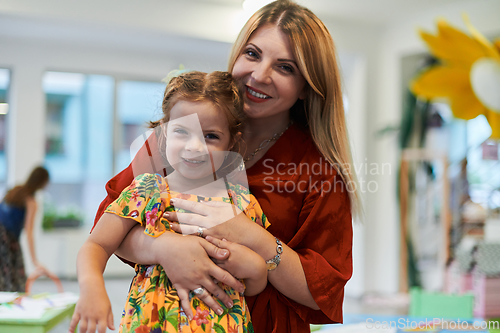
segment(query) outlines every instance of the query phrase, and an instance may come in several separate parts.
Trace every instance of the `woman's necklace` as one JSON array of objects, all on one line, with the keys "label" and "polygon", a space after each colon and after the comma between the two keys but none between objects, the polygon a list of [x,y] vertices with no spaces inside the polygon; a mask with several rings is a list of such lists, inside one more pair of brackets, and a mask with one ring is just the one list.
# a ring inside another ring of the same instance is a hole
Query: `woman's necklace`
[{"label": "woman's necklace", "polygon": [[268,146],[270,142],[272,142],[278,140],[283,134],[293,123],[293,121],[290,121],[290,122],[287,126],[283,131],[279,133],[275,133],[272,137],[263,141],[255,151],[248,156],[249,157],[244,158],[244,163],[248,162],[253,159],[256,154],[260,151]]}]

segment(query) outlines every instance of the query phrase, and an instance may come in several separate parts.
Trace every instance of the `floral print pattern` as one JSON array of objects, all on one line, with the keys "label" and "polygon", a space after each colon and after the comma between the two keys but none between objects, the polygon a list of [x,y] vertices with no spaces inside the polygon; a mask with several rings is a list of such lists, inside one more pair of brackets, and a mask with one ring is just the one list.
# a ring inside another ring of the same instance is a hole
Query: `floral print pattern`
[{"label": "floral print pattern", "polygon": [[[231,297],[234,306],[228,310],[221,302],[224,311],[222,315],[218,315],[191,292],[190,297],[191,308],[194,314],[193,318],[190,322],[180,304],[180,301],[176,291],[161,265],[137,265],[135,267],[136,274],[131,285],[120,325],[119,331],[123,333],[161,333],[168,332],[191,333],[206,332],[227,333],[231,332],[240,333],[253,332],[249,311],[243,295],[229,287],[219,282],[219,286]],[[173,232],[169,226],[168,220],[163,218],[163,212],[178,210],[169,204],[172,197],[196,201],[221,201],[234,203],[252,220],[266,228],[270,225],[255,197],[244,186],[228,184],[228,189],[229,198],[213,197],[204,197],[188,194],[177,193],[170,190],[166,181],[161,175],[144,174],[137,177],[106,210],[106,212],[133,219],[145,227],[144,231],[148,236],[157,237],[165,232]]]}]

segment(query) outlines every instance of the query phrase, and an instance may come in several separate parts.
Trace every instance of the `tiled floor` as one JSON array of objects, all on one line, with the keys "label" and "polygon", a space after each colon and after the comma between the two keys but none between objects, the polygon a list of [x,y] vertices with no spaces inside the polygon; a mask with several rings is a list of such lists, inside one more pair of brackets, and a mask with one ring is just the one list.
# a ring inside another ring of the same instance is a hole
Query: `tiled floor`
[{"label": "tiled floor", "polygon": [[[358,299],[346,297],[344,304],[344,312],[347,314],[356,314],[391,315],[403,315],[407,313],[407,308],[403,300],[396,298],[385,298],[375,297],[367,298],[365,303]],[[132,277],[128,278],[112,279],[106,278],[106,287],[112,304],[115,327],[118,328],[122,311]],[[53,292],[57,291],[52,281],[40,279],[35,282],[32,288],[32,293]],[[77,280],[62,280],[64,290],[76,293],[80,292],[79,291]],[[66,320],[49,332],[52,333],[68,333],[69,320]]]}]

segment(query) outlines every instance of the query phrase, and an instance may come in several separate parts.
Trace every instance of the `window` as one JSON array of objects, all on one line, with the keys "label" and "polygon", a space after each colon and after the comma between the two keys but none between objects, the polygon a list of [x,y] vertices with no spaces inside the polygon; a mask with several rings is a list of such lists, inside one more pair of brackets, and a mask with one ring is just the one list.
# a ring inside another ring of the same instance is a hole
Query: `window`
[{"label": "window", "polygon": [[46,72],[42,82],[46,98],[46,156],[45,163],[51,175],[51,182],[48,188],[47,208],[59,217],[72,216],[76,212],[87,223],[91,222],[99,204],[106,195],[104,186],[107,180],[130,164],[130,145],[140,135],[147,130],[147,121],[161,119],[161,105],[165,84],[139,81],[117,81],[113,76],[97,75],[88,75],[77,73]]},{"label": "window", "polygon": [[163,93],[165,89],[165,84],[161,83],[144,82],[136,81],[122,81],[118,83],[117,96],[117,144],[115,158],[115,168],[114,173],[118,173],[129,165],[131,160],[130,153],[130,148],[133,141],[147,130],[148,122],[154,120],[162,119],[162,111],[161,106],[163,98]]},{"label": "window", "polygon": [[0,68],[0,196],[2,199],[6,189],[7,169],[6,151],[7,139],[7,115],[8,111],[7,96],[10,80],[10,74],[9,70]]},{"label": "window", "polygon": [[47,72],[43,79],[43,87],[46,97],[46,156],[45,163],[51,175],[51,181],[47,190],[47,209],[52,211],[57,210],[57,215],[62,218],[77,215],[83,220],[88,222],[92,221],[98,204],[105,196],[104,184],[112,175],[112,148],[114,89],[114,79],[110,76],[69,73]]}]

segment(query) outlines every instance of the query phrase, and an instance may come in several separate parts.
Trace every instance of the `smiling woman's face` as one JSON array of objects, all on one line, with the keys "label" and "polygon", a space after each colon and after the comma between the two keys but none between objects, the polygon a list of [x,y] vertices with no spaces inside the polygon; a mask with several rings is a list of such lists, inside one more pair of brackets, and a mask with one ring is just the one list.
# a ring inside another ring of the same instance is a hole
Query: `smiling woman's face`
[{"label": "smiling woman's face", "polygon": [[304,90],[306,82],[299,70],[288,38],[276,25],[265,25],[255,31],[243,49],[242,53],[236,61],[231,74],[236,78],[243,93],[244,103],[244,111],[249,118],[267,118],[284,112],[288,112],[298,99],[305,96]]}]

